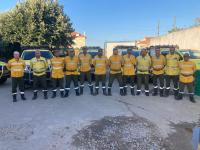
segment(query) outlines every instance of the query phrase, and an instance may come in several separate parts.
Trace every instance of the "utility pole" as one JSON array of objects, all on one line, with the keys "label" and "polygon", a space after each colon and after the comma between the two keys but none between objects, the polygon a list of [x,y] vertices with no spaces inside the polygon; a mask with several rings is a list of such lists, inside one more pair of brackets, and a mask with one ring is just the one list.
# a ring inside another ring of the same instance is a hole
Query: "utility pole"
[{"label": "utility pole", "polygon": [[178,28],[176,26],[176,16],[174,16],[173,25],[173,29],[174,29]]},{"label": "utility pole", "polygon": [[157,29],[157,36],[161,35],[160,34],[160,20],[158,20]]}]

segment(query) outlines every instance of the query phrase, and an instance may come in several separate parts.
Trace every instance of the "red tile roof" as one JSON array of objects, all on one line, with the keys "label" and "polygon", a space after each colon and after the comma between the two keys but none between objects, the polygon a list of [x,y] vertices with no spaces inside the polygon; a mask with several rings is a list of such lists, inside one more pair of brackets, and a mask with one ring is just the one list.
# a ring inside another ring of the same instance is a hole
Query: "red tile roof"
[{"label": "red tile roof", "polygon": [[146,37],[142,40],[140,40],[136,43],[139,44],[149,44],[152,37]]},{"label": "red tile roof", "polygon": [[74,37],[86,37],[86,36],[80,33],[76,32],[72,32],[71,35]]}]

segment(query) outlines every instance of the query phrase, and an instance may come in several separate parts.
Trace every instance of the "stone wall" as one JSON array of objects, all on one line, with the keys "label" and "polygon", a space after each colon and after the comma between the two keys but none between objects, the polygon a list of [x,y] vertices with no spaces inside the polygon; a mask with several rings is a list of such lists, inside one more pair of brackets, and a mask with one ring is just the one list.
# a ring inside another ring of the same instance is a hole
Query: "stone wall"
[{"label": "stone wall", "polygon": [[150,45],[178,45],[179,47],[179,49],[189,49],[200,50],[200,26],[196,26],[198,27],[194,27],[190,28],[175,32],[165,35],[158,37],[152,38],[150,41]]}]

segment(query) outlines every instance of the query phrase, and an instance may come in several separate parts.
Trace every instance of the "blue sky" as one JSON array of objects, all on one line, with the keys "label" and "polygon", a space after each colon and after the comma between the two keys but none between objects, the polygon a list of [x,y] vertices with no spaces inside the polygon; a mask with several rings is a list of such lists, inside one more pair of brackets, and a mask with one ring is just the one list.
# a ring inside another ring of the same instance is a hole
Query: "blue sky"
[{"label": "blue sky", "polygon": [[[200,17],[200,0],[59,0],[62,5],[64,5],[65,13],[70,17],[74,27],[78,32],[86,32],[87,38],[87,45],[97,45],[103,46],[105,41],[125,41],[136,40],[141,39],[146,36],[155,36],[157,32],[157,24],[160,19],[160,33],[165,34],[172,28],[173,24],[173,19],[176,15],[177,25],[179,27],[188,27],[194,24],[196,17]],[[0,12],[5,11],[15,6],[17,0],[0,0]]]}]

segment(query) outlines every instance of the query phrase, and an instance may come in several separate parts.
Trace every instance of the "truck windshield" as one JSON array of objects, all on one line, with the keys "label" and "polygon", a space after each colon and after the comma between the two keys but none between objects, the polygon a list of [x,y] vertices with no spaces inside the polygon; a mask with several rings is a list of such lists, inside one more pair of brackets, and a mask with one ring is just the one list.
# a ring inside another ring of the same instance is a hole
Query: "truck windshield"
[{"label": "truck windshield", "polygon": [[180,52],[184,55],[186,53],[188,53],[189,54],[191,59],[200,59],[200,50],[181,50]]},{"label": "truck windshield", "polygon": [[[22,57],[24,60],[29,60],[33,58],[34,56],[35,58],[35,51],[25,51],[27,52],[23,52]],[[49,51],[41,51],[41,56],[47,59],[51,59],[53,56],[53,54]]]}]

